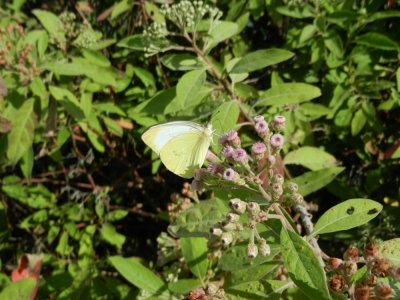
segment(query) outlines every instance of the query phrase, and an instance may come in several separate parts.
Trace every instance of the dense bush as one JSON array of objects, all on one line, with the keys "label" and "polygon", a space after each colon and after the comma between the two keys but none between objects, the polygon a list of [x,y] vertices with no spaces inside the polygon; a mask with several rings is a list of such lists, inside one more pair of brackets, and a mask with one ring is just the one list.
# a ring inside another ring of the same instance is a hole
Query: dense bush
[{"label": "dense bush", "polygon": [[[400,192],[400,73],[399,58],[400,40],[396,29],[400,23],[399,5],[394,1],[300,1],[294,0],[174,1],[33,1],[13,0],[0,6],[0,153],[1,175],[0,228],[0,299],[159,299],[315,299],[379,299],[400,298],[400,244],[398,227]],[[174,120],[183,120],[212,125],[214,132],[205,168],[197,171],[192,182],[170,173],[140,139],[146,127]]]}]

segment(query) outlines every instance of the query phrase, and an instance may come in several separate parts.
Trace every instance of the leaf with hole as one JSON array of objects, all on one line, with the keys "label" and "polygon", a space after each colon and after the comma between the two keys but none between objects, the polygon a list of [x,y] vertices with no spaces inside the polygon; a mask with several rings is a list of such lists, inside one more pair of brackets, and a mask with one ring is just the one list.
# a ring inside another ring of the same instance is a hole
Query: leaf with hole
[{"label": "leaf with hole", "polygon": [[347,230],[365,224],[378,215],[382,209],[382,205],[372,200],[366,199],[350,199],[335,206],[326,211],[318,220],[314,227],[313,235]]}]

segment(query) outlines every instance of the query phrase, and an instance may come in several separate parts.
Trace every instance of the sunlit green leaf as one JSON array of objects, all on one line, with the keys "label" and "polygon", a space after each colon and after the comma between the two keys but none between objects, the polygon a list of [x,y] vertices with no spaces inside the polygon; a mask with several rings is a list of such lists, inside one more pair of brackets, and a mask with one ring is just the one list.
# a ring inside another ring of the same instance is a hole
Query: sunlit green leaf
[{"label": "sunlit green leaf", "polygon": [[331,208],[321,216],[315,225],[313,235],[333,232],[350,229],[364,224],[377,216],[382,209],[382,205],[372,200],[366,199],[350,199]]}]

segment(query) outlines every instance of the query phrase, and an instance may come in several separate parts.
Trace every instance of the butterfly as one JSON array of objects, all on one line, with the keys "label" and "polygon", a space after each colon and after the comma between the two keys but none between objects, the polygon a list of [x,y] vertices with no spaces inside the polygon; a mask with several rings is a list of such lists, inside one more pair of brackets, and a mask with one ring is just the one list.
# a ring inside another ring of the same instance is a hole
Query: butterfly
[{"label": "butterfly", "polygon": [[162,162],[168,170],[181,177],[186,178],[192,178],[195,170],[201,167],[204,162],[213,137],[213,132],[211,124],[204,126],[188,121],[174,121],[161,124],[155,125],[147,129],[142,135],[142,140],[155,152],[159,155]]}]

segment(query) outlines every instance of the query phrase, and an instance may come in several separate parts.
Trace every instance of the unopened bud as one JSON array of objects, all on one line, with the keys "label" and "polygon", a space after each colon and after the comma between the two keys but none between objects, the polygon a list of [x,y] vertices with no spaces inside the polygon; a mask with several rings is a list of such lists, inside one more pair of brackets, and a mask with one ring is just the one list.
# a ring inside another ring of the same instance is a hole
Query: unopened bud
[{"label": "unopened bud", "polygon": [[392,295],[393,291],[391,287],[388,284],[380,282],[378,283],[377,283],[374,289],[376,295],[378,299],[390,299]]},{"label": "unopened bud", "polygon": [[371,286],[375,286],[377,282],[377,277],[375,275],[371,274],[369,274],[366,279],[365,282],[366,285]]},{"label": "unopened bud", "polygon": [[386,258],[379,258],[374,261],[371,269],[371,273],[379,277],[385,277],[392,266],[391,262]]},{"label": "unopened bud", "polygon": [[400,281],[400,267],[391,267],[389,270],[389,274],[393,279],[398,281],[399,279]]},{"label": "unopened bud", "polygon": [[247,251],[247,255],[249,258],[253,258],[257,257],[258,253],[258,247],[254,244],[249,244],[248,247]]},{"label": "unopened bud", "polygon": [[343,263],[343,260],[335,257],[331,257],[333,258],[330,258],[328,262],[328,267],[329,265],[330,269],[335,270],[341,267]]},{"label": "unopened bud", "polygon": [[233,237],[231,233],[229,232],[224,232],[221,236],[221,243],[225,246],[226,246],[232,243],[233,239]]},{"label": "unopened bud", "polygon": [[328,285],[330,290],[334,292],[339,292],[345,289],[346,285],[346,282],[343,276],[338,274],[334,274],[329,280]]},{"label": "unopened bud", "polygon": [[233,210],[237,213],[239,214],[243,214],[246,210],[246,202],[243,201],[237,198],[235,198],[230,200],[229,204],[232,209]]},{"label": "unopened bud", "polygon": [[344,254],[344,259],[348,261],[351,261],[358,262],[359,258],[359,252],[357,247],[351,245],[346,251]]},{"label": "unopened bud", "polygon": [[214,284],[211,283],[208,285],[206,290],[208,295],[213,296],[217,293],[219,288]]},{"label": "unopened bud", "polygon": [[290,198],[294,203],[298,204],[302,204],[304,200],[303,196],[299,194],[295,193],[296,194],[292,194],[290,197]]},{"label": "unopened bud", "polygon": [[363,256],[364,254],[364,258],[366,261],[370,261],[372,260],[377,256],[378,252],[378,248],[376,244],[370,241],[370,242],[367,243],[364,249]]},{"label": "unopened bud", "polygon": [[258,213],[260,211],[260,207],[258,203],[254,202],[251,202],[247,203],[247,209],[249,213],[250,211],[250,214],[254,215]]},{"label": "unopened bud", "polygon": [[218,227],[213,227],[211,228],[210,229],[210,234],[214,235],[215,236],[221,236],[223,233],[222,229]]},{"label": "unopened bud", "polygon": [[343,265],[343,269],[346,276],[350,277],[356,273],[358,269],[357,264],[356,262],[352,261],[344,261]]},{"label": "unopened bud", "polygon": [[286,120],[284,116],[275,116],[272,123],[274,131],[281,131],[285,128],[286,122]]},{"label": "unopened bud", "polygon": [[269,245],[267,243],[265,239],[260,239],[260,243],[259,248],[260,252],[263,256],[267,256],[271,254],[271,249]]},{"label": "unopened bud", "polygon": [[288,189],[290,193],[294,193],[298,191],[298,186],[297,184],[293,182],[289,182],[287,185],[287,189]]},{"label": "unopened bud", "polygon": [[369,299],[370,291],[369,287],[365,286],[366,287],[359,287],[355,289],[354,294],[354,299],[357,300],[367,300]]},{"label": "unopened bud", "polygon": [[273,178],[273,182],[276,183],[280,184],[282,185],[284,181],[284,176],[280,174],[275,174]]},{"label": "unopened bud", "polygon": [[237,226],[236,227],[236,223],[230,222],[228,220],[224,220],[222,223],[221,227],[223,230],[223,231],[227,232],[236,230]]},{"label": "unopened bud", "polygon": [[241,217],[237,214],[233,213],[228,213],[226,217],[226,220],[230,222],[237,222],[240,218]]}]

